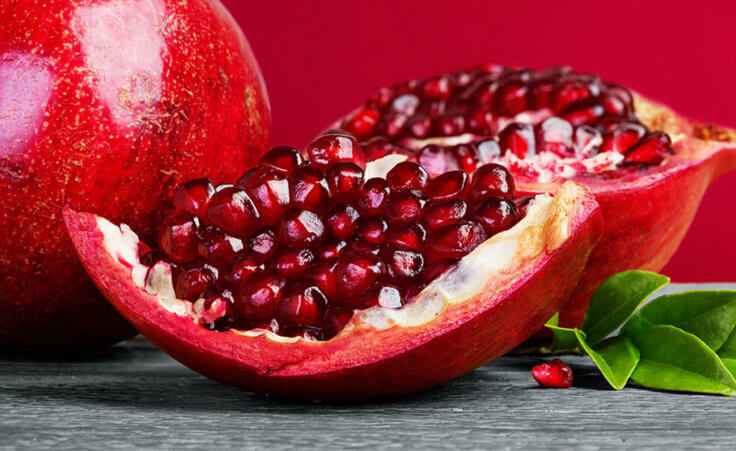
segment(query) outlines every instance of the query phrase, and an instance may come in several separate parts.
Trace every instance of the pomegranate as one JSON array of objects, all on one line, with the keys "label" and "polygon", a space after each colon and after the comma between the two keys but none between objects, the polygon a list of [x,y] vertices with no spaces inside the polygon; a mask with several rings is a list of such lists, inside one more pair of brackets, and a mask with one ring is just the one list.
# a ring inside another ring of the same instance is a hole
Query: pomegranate
[{"label": "pomegranate", "polygon": [[[64,209],[68,230],[83,263],[108,300],[149,339],[176,358],[207,376],[252,390],[315,399],[349,399],[391,395],[429,387],[469,371],[513,348],[543,325],[569,295],[601,230],[601,217],[597,204],[579,184],[565,184],[554,196],[538,195],[521,211],[511,199],[515,187],[510,173],[500,165],[482,166],[470,176],[469,190],[456,190],[454,178],[432,177],[416,162],[399,162],[392,155],[365,165],[365,153],[352,136],[329,131],[308,145],[302,157],[297,149],[276,148],[236,184],[215,186],[204,179],[184,183],[176,189],[172,204],[163,209],[157,241],[153,249],[143,244],[128,225],[117,226],[97,215]],[[471,209],[468,202],[472,194],[482,208]]]},{"label": "pomegranate", "polygon": [[[604,214],[605,230],[600,243],[592,254],[578,287],[560,313],[560,324],[567,327],[580,327],[588,301],[599,284],[614,273],[636,268],[657,271],[663,268],[678,246],[691,222],[706,188],[715,178],[736,167],[736,131],[686,120],[665,107],[648,100],[619,85],[602,81],[598,76],[577,73],[568,68],[558,67],[537,71],[487,64],[476,68],[382,88],[361,107],[334,126],[355,133],[367,147],[380,142],[381,155],[412,155],[432,176],[457,177],[454,185],[446,184],[447,189],[468,189],[456,171],[474,172],[477,166],[493,162],[506,167],[515,177],[516,197],[534,196],[541,193],[554,193],[566,181],[573,180],[586,186],[598,201]],[[370,111],[371,122],[360,119]],[[414,99],[411,108],[405,108],[408,98]]]},{"label": "pomegranate", "polygon": [[[106,344],[130,335],[135,331],[105,302],[75,258],[63,224],[61,209],[65,204],[132,224],[146,239],[155,236],[153,217],[178,182],[208,174],[215,182],[234,180],[242,168],[251,167],[267,149],[271,113],[260,73],[245,37],[218,0],[48,0],[0,1],[0,199],[0,228],[4,231],[0,257],[0,347],[38,351],[64,350]],[[178,258],[187,259],[197,251],[182,239],[193,226],[184,218],[170,218],[177,222],[168,237],[177,247]],[[194,208],[210,187],[204,186],[189,199]]]}]

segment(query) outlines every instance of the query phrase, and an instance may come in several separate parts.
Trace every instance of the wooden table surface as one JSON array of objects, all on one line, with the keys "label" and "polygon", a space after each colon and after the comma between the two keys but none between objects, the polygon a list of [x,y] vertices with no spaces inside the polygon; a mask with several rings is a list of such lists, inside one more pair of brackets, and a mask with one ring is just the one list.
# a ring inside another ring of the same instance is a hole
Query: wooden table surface
[{"label": "wooden table surface", "polygon": [[[539,356],[503,357],[463,377],[426,392],[385,401],[354,405],[296,402],[252,394],[214,382],[196,374],[139,338],[88,356],[64,360],[35,360],[20,356],[0,355],[0,448],[108,449],[165,447],[178,449],[195,448],[311,449],[404,448],[416,449],[543,448],[656,447],[667,448],[720,447],[736,449],[736,399],[716,396],[656,392],[630,386],[619,392],[611,390],[586,357],[564,356],[575,372],[575,387],[564,390],[539,388],[530,375],[530,368],[541,360]],[[667,292],[706,286],[674,285]],[[717,287],[736,288],[734,284]]]}]

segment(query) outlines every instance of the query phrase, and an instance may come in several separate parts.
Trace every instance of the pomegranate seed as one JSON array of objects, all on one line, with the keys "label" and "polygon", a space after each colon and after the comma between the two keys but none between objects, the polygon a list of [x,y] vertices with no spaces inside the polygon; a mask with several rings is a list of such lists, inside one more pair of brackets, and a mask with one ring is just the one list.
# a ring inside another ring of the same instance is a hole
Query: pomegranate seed
[{"label": "pomegranate seed", "polygon": [[644,137],[641,141],[626,152],[625,161],[627,163],[659,164],[668,156],[673,153],[669,136],[662,132],[654,132]]},{"label": "pomegranate seed", "polygon": [[414,302],[416,298],[422,291],[426,287],[426,283],[420,282],[411,285],[405,288],[402,296],[402,304],[405,305]]},{"label": "pomegranate seed", "polygon": [[380,134],[392,139],[397,138],[401,135],[409,118],[410,117],[402,113],[395,112],[391,112],[384,115],[377,125],[377,132]]},{"label": "pomegranate seed", "polygon": [[494,163],[490,163],[479,167],[473,175],[468,195],[468,199],[471,204],[475,204],[489,197],[502,197],[513,198],[515,193],[515,185],[511,173],[503,166]]},{"label": "pomegranate seed", "polygon": [[342,124],[342,128],[360,140],[370,137],[375,131],[377,123],[380,117],[380,113],[374,109],[368,108],[364,108],[357,111],[352,115]]},{"label": "pomegranate seed", "polygon": [[276,275],[267,271],[261,271],[250,276],[244,283],[237,286],[234,295],[234,311],[237,318],[244,319],[251,321],[270,321],[276,313],[277,306],[281,298],[283,289],[285,285],[285,281]]},{"label": "pomegranate seed", "polygon": [[207,221],[228,233],[237,237],[244,237],[255,231],[260,224],[260,215],[255,204],[242,187],[227,187],[217,192],[212,198],[207,208]]},{"label": "pomegranate seed", "polygon": [[463,171],[452,171],[440,175],[434,178],[428,183],[427,194],[431,201],[441,201],[459,198],[464,196],[469,177],[467,173]]},{"label": "pomegranate seed", "polygon": [[367,104],[376,109],[381,110],[385,108],[392,101],[394,97],[394,93],[390,88],[382,87],[371,97]]},{"label": "pomegranate seed", "polygon": [[404,127],[410,135],[414,137],[414,138],[423,139],[427,137],[431,134],[432,128],[432,120],[429,116],[422,114],[418,114],[407,121]]},{"label": "pomegranate seed", "polygon": [[287,246],[308,248],[315,246],[321,242],[325,236],[325,228],[319,216],[312,212],[296,208],[292,208],[280,219],[277,225],[277,238],[280,243]]},{"label": "pomegranate seed", "polygon": [[195,261],[191,261],[178,266],[174,271],[173,278],[174,288],[177,298],[193,301],[197,299],[205,290],[214,284],[217,279],[217,270],[207,265]]},{"label": "pomegranate seed", "polygon": [[151,267],[160,261],[166,261],[166,255],[162,251],[158,250],[151,250],[143,255],[140,259],[140,263],[146,266]]},{"label": "pomegranate seed", "polygon": [[299,284],[289,288],[279,302],[278,309],[279,317],[283,320],[286,325],[294,327],[301,326],[319,326],[323,317],[324,312],[327,306],[327,299],[325,295],[318,287],[304,284]]},{"label": "pomegranate seed", "polygon": [[262,257],[256,254],[242,254],[242,253],[226,264],[223,273],[224,280],[232,284],[237,284],[247,279],[252,274],[264,269]]},{"label": "pomegranate seed", "polygon": [[468,212],[468,205],[463,199],[452,199],[447,201],[431,202],[425,209],[422,216],[422,223],[426,228],[430,232],[447,225],[453,224],[465,218]]},{"label": "pomegranate seed", "polygon": [[323,212],[330,204],[331,200],[331,196],[326,177],[322,171],[310,166],[302,166],[293,173],[290,180],[290,193],[292,205],[302,209],[317,213]]},{"label": "pomegranate seed", "polygon": [[427,185],[428,177],[426,170],[416,163],[404,161],[395,166],[387,173],[386,180],[391,190],[397,192],[411,190],[424,190]]},{"label": "pomegranate seed", "polygon": [[371,217],[361,219],[355,231],[355,238],[361,241],[373,244],[383,244],[386,238],[386,233],[389,227],[389,224],[386,218],[382,216],[373,216]]},{"label": "pomegranate seed", "polygon": [[260,161],[261,166],[271,168],[284,174],[288,177],[294,171],[303,164],[303,159],[300,153],[297,149],[290,147],[283,146],[281,147],[276,147],[265,154]]},{"label": "pomegranate seed", "polygon": [[341,255],[349,252],[368,253],[375,255],[379,255],[381,248],[379,245],[357,240],[359,241],[352,241],[346,246]]},{"label": "pomegranate seed", "polygon": [[421,224],[414,222],[392,224],[388,231],[385,242],[391,245],[407,247],[406,248],[418,250],[422,248],[426,240],[427,235],[427,231]]},{"label": "pomegranate seed", "polygon": [[575,152],[582,158],[585,158],[595,156],[599,151],[599,147],[603,141],[601,132],[597,129],[590,126],[584,125],[582,126],[575,127],[573,140]]},{"label": "pomegranate seed", "polygon": [[285,174],[274,169],[261,168],[241,186],[246,190],[256,206],[265,224],[274,225],[288,208],[290,200],[289,189],[289,183]]},{"label": "pomegranate seed", "polygon": [[362,214],[367,216],[383,214],[385,210],[385,206],[390,192],[388,185],[384,179],[374,178],[367,181],[364,185],[357,200],[357,205],[359,210]]},{"label": "pomegranate seed", "polygon": [[159,247],[170,261],[178,264],[195,258],[197,254],[197,225],[191,215],[180,212],[176,212],[168,216],[160,226],[158,232],[158,243]]},{"label": "pomegranate seed", "polygon": [[276,233],[274,227],[266,227],[249,238],[247,244],[250,251],[265,258],[272,254],[276,249],[275,235]]},{"label": "pomegranate seed", "polygon": [[342,251],[347,244],[345,241],[331,241],[322,245],[319,249],[317,253],[317,257],[322,260],[330,259],[339,257]]},{"label": "pomegranate seed", "polygon": [[175,189],[173,195],[175,207],[179,209],[197,216],[204,216],[206,209],[208,203],[215,192],[215,188],[208,178],[201,178],[188,181],[178,185]]},{"label": "pomegranate seed", "polygon": [[352,304],[360,302],[360,295],[375,283],[383,272],[381,261],[378,256],[369,253],[347,252],[343,252],[335,268],[335,274],[337,286],[337,290],[340,295],[342,302],[359,307],[361,306]]},{"label": "pomegranate seed", "polygon": [[499,86],[496,90],[494,96],[494,106],[496,111],[503,115],[512,117],[526,110],[527,106],[528,89],[526,85],[522,83],[511,82]]},{"label": "pomegranate seed", "polygon": [[431,177],[435,177],[450,171],[458,170],[459,168],[449,159],[445,148],[441,146],[433,144],[430,144],[421,149],[418,155],[419,164],[426,170]]},{"label": "pomegranate seed", "polygon": [[602,143],[600,147],[601,152],[611,151],[624,154],[637,143],[647,132],[645,127],[636,123],[627,122],[621,123],[615,128],[604,135]]},{"label": "pomegranate seed", "polygon": [[525,158],[535,154],[535,138],[532,124],[520,123],[511,123],[503,129],[499,135],[499,144],[503,153],[507,152],[511,152],[520,158]]},{"label": "pomegranate seed", "polygon": [[516,207],[519,213],[520,219],[525,217],[527,213],[531,203],[535,198],[531,196],[525,196],[515,201]]},{"label": "pomegranate seed", "polygon": [[571,105],[588,99],[594,97],[598,94],[594,84],[587,83],[582,80],[571,79],[563,82],[557,87],[552,95],[552,108],[555,113],[560,113],[566,109]]},{"label": "pomegranate seed", "polygon": [[341,162],[331,165],[327,172],[326,177],[329,188],[335,202],[343,203],[353,201],[358,194],[363,184],[364,178],[364,173],[362,169],[354,163],[348,162]]},{"label": "pomegranate seed", "polygon": [[461,258],[469,253],[481,244],[488,238],[483,228],[479,223],[474,221],[465,220],[439,229],[431,233],[428,240],[427,255],[431,260],[450,258]]},{"label": "pomegranate seed", "polygon": [[495,116],[493,114],[490,108],[484,106],[480,106],[470,111],[467,118],[467,122],[469,131],[478,135],[487,136],[495,134],[496,128]]},{"label": "pomegranate seed", "polygon": [[407,93],[400,95],[394,99],[391,103],[389,107],[392,112],[398,113],[405,116],[411,116],[415,114],[420,104],[420,99],[416,95]]},{"label": "pomegranate seed", "polygon": [[472,142],[467,144],[460,144],[449,148],[448,150],[450,154],[455,161],[455,164],[462,170],[471,174],[476,168],[478,160],[476,147]]},{"label": "pomegranate seed", "polygon": [[331,236],[339,240],[348,240],[353,236],[360,216],[359,212],[351,205],[342,204],[334,207],[331,212],[326,218],[326,227]]},{"label": "pomegranate seed", "polygon": [[329,338],[334,336],[344,329],[349,322],[353,315],[353,310],[349,308],[334,306],[330,306],[325,314],[324,327],[325,336]]},{"label": "pomegranate seed", "polygon": [[197,252],[198,256],[205,261],[219,268],[235,257],[235,256],[243,247],[242,241],[226,234],[222,231],[212,226],[207,226],[200,229],[197,234],[198,241]]},{"label": "pomegranate seed", "polygon": [[305,156],[313,167],[324,171],[332,164],[342,161],[352,162],[361,167],[365,167],[365,156],[362,149],[354,137],[343,134],[325,134],[317,138],[305,148]]},{"label": "pomegranate seed", "polygon": [[392,143],[386,138],[382,136],[378,136],[370,139],[364,143],[366,157],[367,161],[374,161],[389,155],[398,153],[412,155],[409,151]]},{"label": "pomegranate seed", "polygon": [[536,130],[537,152],[551,152],[564,157],[568,157],[572,155],[573,139],[573,126],[567,121],[557,117],[550,117],[537,125]]},{"label": "pomegranate seed", "polygon": [[337,287],[337,280],[335,276],[335,270],[338,260],[336,257],[319,262],[310,266],[304,273],[304,279],[311,282],[322,290],[329,299],[334,299],[338,296]]},{"label": "pomegranate seed", "polygon": [[377,285],[368,289],[361,297],[362,307],[380,306],[380,307],[396,309],[402,307],[402,299],[401,292],[397,287],[386,285]]},{"label": "pomegranate seed", "polygon": [[451,258],[449,259],[445,259],[435,260],[427,264],[426,269],[423,274],[423,279],[427,284],[439,277],[457,264],[459,260]]},{"label": "pomegranate seed", "polygon": [[605,114],[605,109],[594,101],[592,101],[574,105],[560,114],[561,117],[574,125],[580,125],[593,123]]},{"label": "pomegranate seed", "polygon": [[386,206],[386,213],[390,221],[395,222],[406,222],[417,221],[421,218],[422,210],[429,200],[424,193],[420,191],[404,191],[390,194]]},{"label": "pomegranate seed", "polygon": [[501,149],[497,141],[493,139],[486,139],[476,143],[477,155],[478,161],[481,163],[487,163],[498,157],[502,155]]},{"label": "pomegranate seed", "polygon": [[420,276],[424,270],[425,263],[423,254],[415,250],[389,246],[383,249],[381,253],[384,265],[389,277],[395,282],[401,285],[405,285],[414,279]]},{"label": "pomegranate seed", "polygon": [[483,227],[489,237],[509,229],[519,221],[520,217],[515,203],[509,199],[497,197],[492,197],[487,199],[474,210],[473,219],[479,222]]},{"label": "pomegranate seed", "polygon": [[427,100],[449,100],[452,95],[452,86],[450,82],[446,77],[440,76],[435,76],[422,83],[421,88],[421,96]]},{"label": "pomegranate seed", "polygon": [[287,280],[293,280],[302,276],[308,266],[315,261],[315,257],[312,251],[308,249],[299,249],[287,248],[279,251],[269,260],[269,268],[277,274]]},{"label": "pomegranate seed", "polygon": [[613,83],[607,83],[605,86],[605,92],[606,96],[603,100],[603,105],[610,114],[616,114],[612,106],[612,99],[615,98],[619,100],[625,107],[624,111],[618,114],[623,116],[633,111],[634,110],[633,101],[633,97],[630,91],[621,85]]},{"label": "pomegranate seed", "polygon": [[532,374],[534,378],[542,387],[555,388],[568,388],[572,386],[573,378],[573,373],[571,369],[559,359],[556,358],[547,363],[543,363],[532,368]]},{"label": "pomegranate seed", "polygon": [[463,114],[455,112],[447,112],[435,118],[433,126],[436,132],[440,136],[456,136],[465,133],[466,127],[465,118]]},{"label": "pomegranate seed", "polygon": [[216,293],[208,296],[202,305],[203,311],[200,322],[204,328],[214,331],[225,331],[231,329],[233,325],[232,315],[233,311],[233,296],[230,291],[225,290],[220,293]]}]

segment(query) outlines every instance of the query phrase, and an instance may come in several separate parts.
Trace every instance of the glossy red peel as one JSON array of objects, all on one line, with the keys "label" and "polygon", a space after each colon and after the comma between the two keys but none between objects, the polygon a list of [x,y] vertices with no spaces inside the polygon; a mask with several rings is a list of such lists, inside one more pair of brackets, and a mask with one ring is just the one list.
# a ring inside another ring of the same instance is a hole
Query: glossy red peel
[{"label": "glossy red peel", "polygon": [[468,372],[511,350],[541,327],[569,296],[602,229],[600,209],[591,196],[579,185],[571,183],[562,187],[554,199],[539,202],[540,206],[513,228],[490,239],[462,260],[458,266],[434,281],[410,304],[396,310],[377,307],[358,311],[348,325],[335,337],[327,341],[310,341],[300,338],[285,338],[263,330],[215,332],[206,330],[186,311],[172,312],[186,304],[162,304],[162,296],[151,294],[134,282],[131,268],[139,265],[135,251],[111,251],[107,249],[128,249],[128,245],[117,246],[118,238],[136,236],[129,231],[125,232],[94,215],[65,209],[64,215],[70,235],[80,258],[92,278],[116,309],[150,340],[182,363],[211,378],[254,391],[311,399],[362,399],[393,395],[425,389]]}]

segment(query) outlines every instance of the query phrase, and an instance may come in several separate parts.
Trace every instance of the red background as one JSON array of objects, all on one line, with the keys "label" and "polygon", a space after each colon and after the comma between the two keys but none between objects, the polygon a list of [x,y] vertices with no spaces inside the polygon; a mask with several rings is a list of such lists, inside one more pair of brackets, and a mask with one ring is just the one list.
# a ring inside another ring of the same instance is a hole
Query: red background
[{"label": "red background", "polygon": [[[286,1],[224,0],[245,31],[262,68],[272,104],[274,121],[273,144],[302,145],[329,123],[367,98],[377,88],[403,79],[414,78],[490,60],[503,64],[536,67],[565,63],[579,70],[598,73],[605,79],[617,81],[668,104],[688,116],[736,127],[735,38],[736,1],[718,0],[691,2],[617,0],[610,2],[560,0],[552,1],[494,1],[376,0],[368,2],[340,0]],[[736,219],[732,194],[736,186],[736,173],[719,180],[711,186],[686,239],[665,271],[679,281],[736,281],[734,226]]]}]

